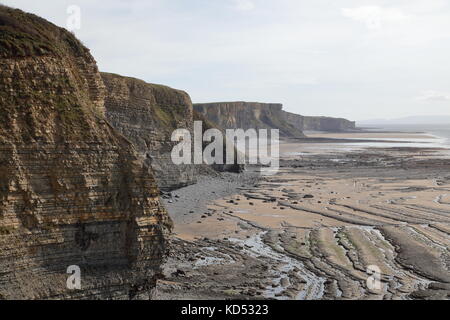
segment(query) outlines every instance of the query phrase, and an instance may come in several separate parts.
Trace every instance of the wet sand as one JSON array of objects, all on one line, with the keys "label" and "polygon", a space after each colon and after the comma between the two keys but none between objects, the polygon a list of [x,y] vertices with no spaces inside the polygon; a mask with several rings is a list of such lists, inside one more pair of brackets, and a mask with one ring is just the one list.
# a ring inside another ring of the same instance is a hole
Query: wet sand
[{"label": "wet sand", "polygon": [[361,132],[351,132],[335,133],[321,132],[307,133],[307,136],[311,138],[322,138],[345,139],[375,139],[379,140],[388,139],[423,139],[436,139],[436,137],[423,133],[412,133],[390,132],[371,132],[363,131]]},{"label": "wet sand", "polygon": [[[281,145],[281,168],[277,175],[258,179],[252,169],[241,175],[228,175],[224,178],[206,178],[197,185],[175,191],[167,206],[175,222],[174,238],[171,253],[164,270],[166,279],[160,281],[154,297],[161,299],[226,299],[235,298],[268,299],[448,299],[450,292],[450,161],[445,150],[437,148],[383,148],[371,147],[359,149],[334,148],[327,151],[320,145],[296,143],[291,141]],[[381,285],[379,289],[367,288],[368,266],[375,266],[381,270]],[[300,151],[309,146],[308,153],[292,154],[294,144]],[[414,140],[418,134],[401,134]]]}]

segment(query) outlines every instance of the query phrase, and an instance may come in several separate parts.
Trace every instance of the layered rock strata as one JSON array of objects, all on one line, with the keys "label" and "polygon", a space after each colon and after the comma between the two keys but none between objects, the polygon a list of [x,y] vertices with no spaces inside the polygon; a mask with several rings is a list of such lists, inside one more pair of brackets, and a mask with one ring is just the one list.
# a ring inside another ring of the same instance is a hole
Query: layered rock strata
[{"label": "layered rock strata", "polygon": [[304,137],[302,131],[286,121],[283,117],[282,104],[276,104],[249,102],[225,102],[221,103],[214,103],[194,104],[194,110],[198,112],[211,122],[225,129],[264,129],[279,129],[280,136],[291,137]]},{"label": "layered rock strata", "polygon": [[223,102],[219,103],[208,103],[194,104],[194,110],[198,112],[210,121],[225,129],[233,129],[238,128],[246,130],[251,128],[256,129],[280,129],[280,136],[289,137],[304,137],[303,131],[348,131],[355,130],[355,123],[346,119],[341,118],[304,116],[288,112],[282,110],[282,104],[259,103],[249,102]]},{"label": "layered rock strata", "polygon": [[315,116],[305,116],[283,111],[283,119],[295,127],[301,130],[306,131],[330,131],[334,132],[351,131],[356,129],[355,122],[342,118],[325,117]]},{"label": "layered rock strata", "polygon": [[[36,16],[0,5],[0,276],[0,299],[112,298],[117,299],[148,298],[159,274],[166,246],[166,235],[171,227],[171,222],[158,197],[159,192],[150,168],[140,160],[132,144],[109,125],[104,116],[104,86],[95,61],[87,49],[70,33]],[[79,266],[81,273],[81,289],[68,289],[68,266]]]},{"label": "layered rock strata", "polygon": [[171,135],[175,129],[188,129],[193,135],[193,112],[191,100],[187,93],[164,86],[154,84],[150,84],[138,79],[107,73],[101,73],[107,89],[107,96],[105,101],[106,113],[109,122],[135,145],[137,150],[154,171],[160,188],[164,190],[176,189],[196,182],[194,165],[188,164],[174,165],[171,159],[171,150],[177,142],[171,142]]},{"label": "layered rock strata", "polygon": [[[196,173],[200,171],[204,173],[212,169],[207,166],[195,164],[174,164],[171,158],[172,149],[178,142],[171,142],[172,133],[177,129],[188,129],[193,140],[193,133],[194,121],[203,121],[203,131],[214,126],[193,110],[191,99],[186,92],[159,85],[147,83],[141,80],[109,73],[101,73],[107,89],[107,96],[105,101],[106,113],[109,122],[135,145],[140,154],[153,169],[160,189],[167,191],[176,189],[196,183]],[[215,165],[211,168],[220,171],[241,171],[241,166],[235,165]]]}]

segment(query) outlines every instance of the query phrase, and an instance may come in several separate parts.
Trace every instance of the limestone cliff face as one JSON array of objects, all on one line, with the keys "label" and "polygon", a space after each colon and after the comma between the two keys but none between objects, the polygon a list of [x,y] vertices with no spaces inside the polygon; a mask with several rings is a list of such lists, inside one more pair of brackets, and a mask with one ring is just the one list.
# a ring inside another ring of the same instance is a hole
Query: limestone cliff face
[{"label": "limestone cliff face", "polygon": [[109,73],[101,73],[107,90],[107,96],[105,101],[106,113],[109,122],[135,145],[140,154],[154,171],[160,189],[168,191],[196,183],[196,175],[199,171],[204,174],[213,172],[209,170],[239,172],[244,167],[237,165],[177,165],[173,164],[171,157],[172,148],[179,142],[171,142],[171,135],[175,129],[186,129],[190,131],[193,138],[193,131],[194,121],[203,121],[203,131],[213,126],[207,120],[193,110],[191,99],[186,92],[159,85],[147,83],[141,80]]},{"label": "limestone cliff face", "polygon": [[194,104],[194,109],[212,122],[224,129],[233,129],[237,128],[246,130],[251,128],[256,129],[280,129],[280,136],[291,137],[303,137],[302,131],[286,121],[283,117],[282,104],[277,104],[246,102],[224,102],[222,103],[214,103]]},{"label": "limestone cliff face", "polygon": [[[207,119],[200,113],[194,110],[193,115],[193,120],[202,122],[203,133],[210,129],[217,129],[222,131],[224,139],[223,140],[223,164],[217,164],[197,166],[197,172],[208,174],[212,169],[219,172],[230,172],[239,173],[245,170],[245,165],[237,163],[238,152],[235,146],[234,149],[234,164],[227,164],[226,161],[227,154],[226,147],[227,142],[226,135],[223,128],[219,127],[217,124],[213,123]],[[203,144],[203,150],[210,143],[205,141]]]},{"label": "limestone cliff face", "polygon": [[188,94],[183,91],[173,89],[165,86],[150,84],[138,79],[107,73],[101,73],[107,90],[107,96],[105,101],[106,113],[109,122],[135,145],[139,153],[154,170],[159,187],[164,190],[176,189],[196,182],[194,165],[174,165],[171,159],[171,151],[176,142],[171,142],[172,132],[176,129],[188,129],[192,135],[193,125],[193,112],[192,103]]},{"label": "limestone cliff face", "polygon": [[[147,298],[159,274],[166,243],[165,237],[172,224],[158,199],[159,192],[151,170],[140,161],[132,145],[105,121],[103,101],[105,94],[104,86],[95,62],[89,52],[72,34],[36,16],[0,6],[0,291],[0,299],[87,298]],[[75,264],[81,268],[81,290],[69,290],[66,285],[67,267]]]},{"label": "limestone cliff face", "polygon": [[297,128],[301,130],[308,131],[333,131],[337,132],[342,131],[348,131],[355,130],[355,123],[356,122],[341,118],[324,117],[304,116],[288,112],[283,112],[283,118],[289,123]]},{"label": "limestone cliff face", "polygon": [[200,113],[208,120],[225,129],[231,129],[240,128],[245,130],[250,128],[259,129],[280,129],[280,136],[289,137],[304,137],[303,130],[332,131],[347,131],[355,129],[355,122],[340,118],[303,116],[282,110],[282,104],[276,104],[245,102],[224,102],[222,103],[210,103],[194,104],[194,110]]}]

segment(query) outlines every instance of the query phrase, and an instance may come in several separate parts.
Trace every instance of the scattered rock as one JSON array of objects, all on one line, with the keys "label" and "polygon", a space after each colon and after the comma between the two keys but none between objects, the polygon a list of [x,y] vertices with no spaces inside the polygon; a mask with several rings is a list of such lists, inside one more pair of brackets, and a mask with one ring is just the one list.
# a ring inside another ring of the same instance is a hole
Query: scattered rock
[{"label": "scattered rock", "polygon": [[285,287],[289,286],[290,282],[288,278],[286,277],[282,278],[280,281],[280,285],[284,287]]}]

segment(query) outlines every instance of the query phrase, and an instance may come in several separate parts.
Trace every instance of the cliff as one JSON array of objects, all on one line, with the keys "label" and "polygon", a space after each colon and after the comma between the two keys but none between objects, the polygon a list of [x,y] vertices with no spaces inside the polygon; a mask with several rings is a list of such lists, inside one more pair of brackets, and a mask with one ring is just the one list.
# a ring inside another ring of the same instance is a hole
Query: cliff
[{"label": "cliff", "polygon": [[341,118],[324,117],[308,116],[304,116],[288,112],[283,111],[283,116],[284,120],[299,129],[305,131],[334,131],[334,132],[355,130],[355,123],[356,122]]},{"label": "cliff", "polygon": [[[227,142],[225,130],[207,119],[200,113],[194,110],[193,115],[193,120],[202,122],[203,133],[210,129],[217,129],[221,131],[223,135],[223,164],[215,164],[209,165],[197,166],[199,172],[208,174],[211,169],[220,172],[230,172],[239,173],[245,170],[245,164],[237,164],[238,152],[237,148],[234,146],[234,164],[227,164],[226,161],[227,154],[226,147]],[[203,144],[203,150],[210,143],[205,141]]]},{"label": "cliff", "polygon": [[286,121],[283,116],[282,105],[278,104],[247,102],[223,102],[221,103],[214,103],[194,104],[194,109],[201,114],[207,119],[213,123],[224,129],[233,129],[238,128],[246,130],[249,129],[280,129],[280,136],[289,137],[304,137],[302,131]]},{"label": "cliff", "polygon": [[194,165],[173,165],[171,158],[171,151],[176,142],[171,142],[172,132],[178,128],[187,129],[192,133],[193,127],[193,112],[192,105],[189,95],[185,92],[160,85],[150,84],[138,79],[107,73],[101,73],[107,90],[107,96],[105,101],[106,115],[111,124],[134,144],[139,153],[154,170],[159,187],[164,190],[176,189],[196,182]]},{"label": "cliff", "polygon": [[[171,159],[172,148],[179,142],[171,142],[171,135],[175,129],[189,129],[193,138],[193,121],[203,121],[203,131],[211,126],[205,119],[194,113],[191,99],[186,92],[159,85],[147,83],[141,80],[109,73],[102,73],[102,77],[107,89],[107,96],[105,101],[106,113],[109,122],[135,145],[140,154],[154,171],[160,190],[170,190],[196,183],[196,173],[200,170],[203,174],[208,172],[207,166],[199,165],[174,165]],[[239,166],[214,165],[213,168],[218,171],[240,171]]]},{"label": "cliff", "polygon": [[[159,193],[152,172],[139,158],[131,143],[113,129],[105,120],[103,104],[105,89],[95,61],[87,49],[70,33],[34,15],[0,6],[0,287],[0,299],[91,298],[148,298],[158,276],[166,245],[166,235],[171,227],[171,221],[159,201]],[[81,290],[67,289],[67,268],[72,265],[80,266],[81,273]]]},{"label": "cliff", "polygon": [[233,129],[238,128],[246,130],[251,128],[258,129],[280,129],[280,136],[289,137],[304,137],[303,132],[309,130],[314,131],[349,131],[355,129],[355,122],[340,118],[304,116],[288,112],[282,110],[282,104],[277,104],[246,102],[223,102],[219,103],[208,103],[194,104],[194,110],[201,114],[207,119],[219,127],[226,129]]}]

